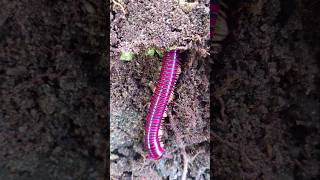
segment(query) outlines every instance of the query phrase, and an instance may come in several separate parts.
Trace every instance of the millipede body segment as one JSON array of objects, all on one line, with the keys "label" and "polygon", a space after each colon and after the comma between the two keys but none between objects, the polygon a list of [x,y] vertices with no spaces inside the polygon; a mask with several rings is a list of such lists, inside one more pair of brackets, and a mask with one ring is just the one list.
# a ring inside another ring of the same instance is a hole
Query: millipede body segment
[{"label": "millipede body segment", "polygon": [[161,123],[164,114],[171,94],[172,94],[174,86],[176,82],[179,65],[180,61],[179,50],[169,50],[164,56],[160,73],[160,75],[155,91],[153,95],[146,119],[145,134],[145,142],[146,146],[150,153],[149,158],[152,159],[157,159],[161,158],[164,153],[164,149],[163,144],[161,140]]},{"label": "millipede body segment", "polygon": [[[177,79],[180,62],[180,54],[179,50],[169,50],[164,56],[160,73],[160,76],[154,93],[152,97],[151,102],[146,119],[145,134],[145,141],[146,147],[149,151],[150,155],[149,156],[150,159],[157,159],[161,158],[164,154],[164,149],[163,144],[161,139],[162,131],[162,122],[170,97],[173,92],[173,89]],[[210,0],[210,38],[212,39],[214,32],[218,14],[219,6],[216,0]]]}]

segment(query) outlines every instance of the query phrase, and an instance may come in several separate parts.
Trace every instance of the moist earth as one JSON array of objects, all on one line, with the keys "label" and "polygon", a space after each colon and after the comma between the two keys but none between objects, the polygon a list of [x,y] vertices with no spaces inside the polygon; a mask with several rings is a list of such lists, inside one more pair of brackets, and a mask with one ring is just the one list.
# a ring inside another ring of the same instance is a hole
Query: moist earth
[{"label": "moist earth", "polygon": [[[214,179],[316,179],[319,175],[319,111],[319,14],[315,11],[320,4],[310,1],[301,1],[257,0],[255,1],[223,1],[214,42],[209,43],[204,35],[199,41],[194,39],[183,55],[182,71],[177,82],[174,100],[169,105],[169,117],[164,122],[165,133],[163,137],[166,151],[172,155],[173,159],[162,159],[153,163],[146,159],[147,153],[143,143],[145,117],[155,83],[158,77],[161,57],[147,57],[144,52],[155,45],[149,39],[140,40],[135,58],[130,62],[119,61],[119,53],[124,49],[121,42],[132,41],[132,32],[124,28],[130,23],[139,28],[146,27],[140,21],[140,11],[128,12],[136,15],[137,19],[129,22],[119,9],[112,9],[111,28],[124,27],[118,34],[115,28],[111,34],[111,143],[111,174],[113,178],[151,177],[168,179],[178,179],[182,177],[185,157],[189,160],[187,178],[210,179],[210,170]],[[159,28],[157,36],[165,36],[173,32],[165,28]],[[172,39],[162,38],[163,42],[158,43],[160,47],[169,47]],[[148,2],[143,10],[148,10],[158,7],[157,2]],[[179,33],[180,44],[186,44],[183,40],[188,35]],[[122,5],[130,10],[130,2],[121,1]],[[165,8],[156,9],[160,15],[166,14]],[[211,47],[211,57],[206,56],[206,47]],[[196,12],[190,10],[188,16],[197,16]],[[196,41],[205,43],[199,47]],[[172,23],[167,25],[174,27],[178,24]],[[183,8],[176,4],[176,9]],[[148,19],[151,24],[155,19]],[[212,112],[209,117],[209,107]],[[202,31],[207,28],[205,24]],[[167,9],[171,8],[170,2]],[[157,25],[162,26],[161,21]],[[212,141],[210,146],[210,136]]]},{"label": "moist earth", "polygon": [[211,79],[211,97],[213,142],[212,153],[213,163],[212,168],[214,177],[218,179],[281,179],[285,180],[306,179],[319,179],[319,132],[320,128],[319,73],[319,28],[320,17],[318,11],[319,3],[311,1],[297,1],[259,0],[257,1],[241,1],[230,4],[228,21],[230,32],[229,36],[223,43],[223,49],[216,57],[212,66]]},{"label": "moist earth", "polygon": [[[182,176],[184,161],[180,151],[183,149],[186,158],[190,159],[188,176],[209,179],[210,156],[209,151],[210,128],[209,95],[209,66],[208,55],[209,47],[208,43],[209,33],[209,1],[184,2],[180,1],[152,1],[139,2],[127,1],[116,1],[111,8],[111,42],[110,76],[111,81],[110,122],[110,142],[111,160],[110,169],[111,177],[115,179],[153,177],[157,179],[165,178],[176,179]],[[154,162],[147,159],[148,154],[144,145],[144,130],[145,120],[153,91],[158,78],[161,65],[161,58],[157,55],[146,57],[145,53],[149,48],[168,49],[173,46],[189,49],[182,53],[181,71],[175,89],[175,95],[168,107],[169,118],[165,119],[163,124],[164,132],[163,139],[166,151],[173,159],[164,158]],[[132,61],[121,61],[119,58],[122,51],[128,51],[136,54]],[[120,2],[126,11],[121,11]]]},{"label": "moist earth", "polygon": [[[119,179],[149,177],[169,179],[182,178],[184,161],[188,160],[187,178],[210,179],[210,173],[216,179],[296,179],[311,180],[319,178],[319,115],[320,107],[319,100],[320,18],[318,10],[320,6],[318,1],[261,0],[224,1],[214,43],[208,43],[208,1],[179,1],[170,1],[166,4],[159,1],[116,1],[125,8],[114,4],[110,12],[103,1],[10,1],[2,0],[0,4],[0,85],[1,89],[0,110],[0,179],[10,180],[25,179],[101,179],[105,170],[103,158],[110,156],[110,171],[112,178]],[[152,162],[146,159],[147,153],[143,144],[144,122],[154,86],[158,77],[161,58],[157,56],[147,57],[144,52],[150,47],[167,48],[172,46],[182,46],[188,49],[182,55],[182,70],[176,86],[174,99],[169,105],[169,117],[165,119],[163,136],[166,152],[174,157]],[[108,97],[109,69],[110,73],[110,153],[106,150],[109,146],[107,139]],[[120,52],[128,49],[135,53],[134,60],[126,62],[118,60]],[[109,31],[107,24],[106,12],[110,14],[111,25],[110,34],[110,58],[106,48]],[[148,34],[131,44],[132,38],[147,26]],[[146,14],[147,10],[153,12],[152,17]],[[170,22],[162,18],[168,15]],[[211,57],[207,56],[211,46]]]},{"label": "moist earth", "polygon": [[55,179],[67,180],[74,179],[102,179],[104,175],[104,161],[106,145],[106,139],[102,129],[106,127],[108,96],[107,90],[106,49],[107,37],[106,26],[106,6],[104,1],[48,1],[42,0],[20,1],[13,1],[1,0],[0,5],[0,85],[1,89],[0,110],[0,180]]}]

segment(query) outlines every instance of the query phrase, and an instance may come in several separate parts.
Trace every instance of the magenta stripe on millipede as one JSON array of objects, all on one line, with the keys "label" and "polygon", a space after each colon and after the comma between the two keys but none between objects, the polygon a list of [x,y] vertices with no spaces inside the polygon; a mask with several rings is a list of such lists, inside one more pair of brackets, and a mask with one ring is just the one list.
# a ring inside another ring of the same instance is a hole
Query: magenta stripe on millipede
[{"label": "magenta stripe on millipede", "polygon": [[163,59],[162,66],[159,79],[156,88],[155,92],[152,97],[151,102],[150,108],[149,108],[147,117],[145,130],[146,132],[145,138],[145,142],[150,154],[148,158],[155,159],[160,159],[164,152],[164,149],[160,145],[160,140],[158,134],[164,111],[167,105],[170,96],[173,90],[173,87],[176,81],[177,69],[179,65],[179,54],[178,50],[171,50],[165,54]]}]

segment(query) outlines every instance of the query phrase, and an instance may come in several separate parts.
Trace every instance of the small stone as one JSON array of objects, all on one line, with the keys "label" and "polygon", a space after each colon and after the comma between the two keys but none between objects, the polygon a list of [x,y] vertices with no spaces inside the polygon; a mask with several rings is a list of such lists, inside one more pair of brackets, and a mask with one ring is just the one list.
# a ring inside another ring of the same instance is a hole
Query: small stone
[{"label": "small stone", "polygon": [[268,25],[267,24],[263,24],[260,28],[261,31],[266,32],[268,29]]},{"label": "small stone", "polygon": [[42,111],[47,114],[51,114],[55,111],[56,107],[56,101],[57,101],[55,97],[53,96],[46,96],[41,98],[40,97],[39,104],[39,105]]},{"label": "small stone", "polygon": [[116,160],[120,157],[118,155],[114,154],[111,153],[110,156],[110,160],[114,161],[115,160]]}]

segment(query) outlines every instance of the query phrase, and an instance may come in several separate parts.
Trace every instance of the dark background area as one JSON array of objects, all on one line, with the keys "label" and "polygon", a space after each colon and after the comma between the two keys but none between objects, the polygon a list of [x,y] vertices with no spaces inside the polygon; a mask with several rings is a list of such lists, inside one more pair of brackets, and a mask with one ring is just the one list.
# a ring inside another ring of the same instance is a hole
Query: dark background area
[{"label": "dark background area", "polygon": [[319,34],[320,26],[319,1],[308,1],[274,0],[268,1],[259,0],[255,1],[224,1],[229,7],[225,10],[228,15],[228,21],[230,32],[226,40],[221,43],[223,48],[220,54],[214,56],[211,75],[211,123],[212,131],[211,138],[213,142],[211,149],[211,168],[215,179],[245,179],[312,180],[319,179],[319,157],[320,153],[319,138],[320,124],[319,73],[320,43]]},{"label": "dark background area", "polygon": [[107,132],[103,129],[106,125],[108,100],[107,95],[108,83],[107,64],[107,41],[108,37],[107,8],[106,1],[73,0],[69,1],[30,0],[18,1],[0,0],[0,84],[1,90],[0,97],[0,180],[20,179],[62,179],[102,179],[105,171],[104,162],[107,145],[105,136]]}]

